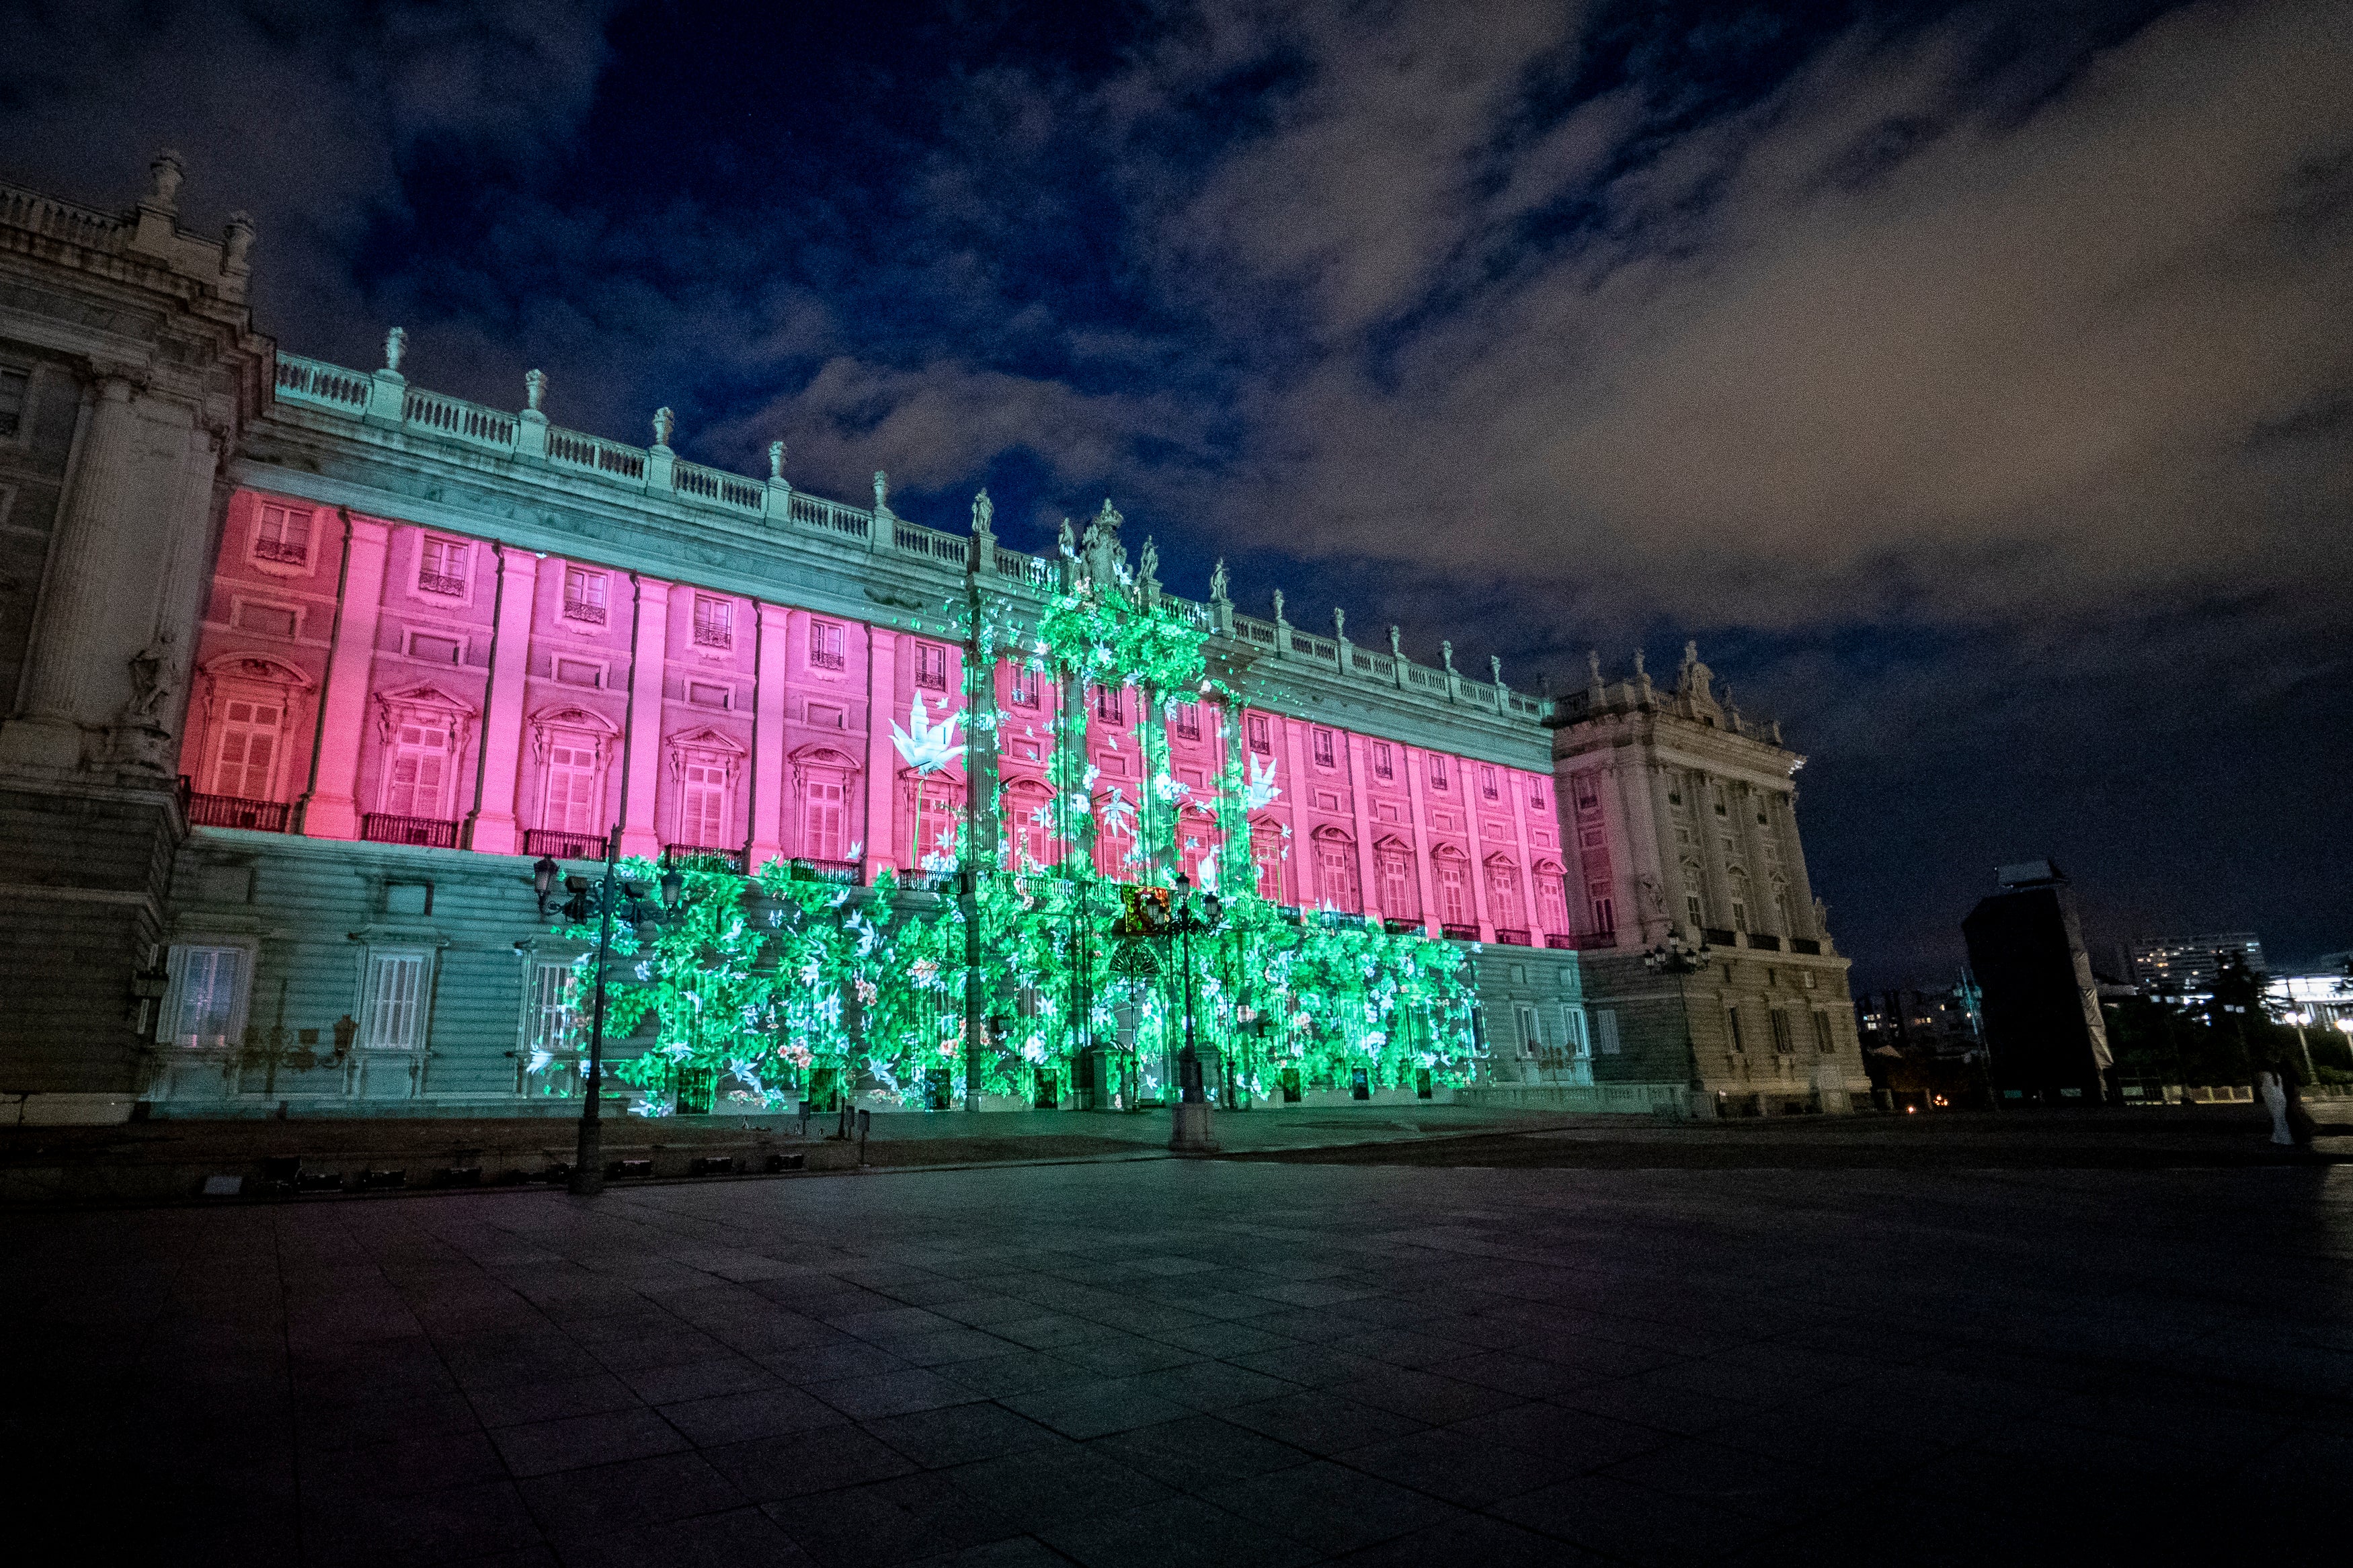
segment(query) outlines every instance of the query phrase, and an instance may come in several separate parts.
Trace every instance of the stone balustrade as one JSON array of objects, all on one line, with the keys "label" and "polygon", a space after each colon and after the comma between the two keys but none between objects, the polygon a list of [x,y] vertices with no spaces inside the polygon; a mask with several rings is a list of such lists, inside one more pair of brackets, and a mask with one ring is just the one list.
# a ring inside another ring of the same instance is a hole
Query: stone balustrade
[{"label": "stone balustrade", "polygon": [[[764,480],[672,458],[667,447],[648,449],[546,424],[536,406],[545,378],[533,384],[531,410],[520,415],[407,386],[396,369],[364,374],[281,351],[274,380],[281,402],[364,419],[372,409],[395,408],[400,428],[515,460],[540,463],[643,493],[666,491],[681,502],[752,517],[864,548],[935,563],[962,573],[973,557],[971,536],[933,529],[883,510],[850,505],[800,490],[776,474]],[[1208,632],[1227,636],[1287,661],[1327,669],[1338,678],[1538,723],[1551,710],[1547,701],[1489,682],[1242,614],[1166,594],[1162,598]],[[1009,588],[1043,596],[1056,581],[1053,561],[992,545],[983,564]]]}]

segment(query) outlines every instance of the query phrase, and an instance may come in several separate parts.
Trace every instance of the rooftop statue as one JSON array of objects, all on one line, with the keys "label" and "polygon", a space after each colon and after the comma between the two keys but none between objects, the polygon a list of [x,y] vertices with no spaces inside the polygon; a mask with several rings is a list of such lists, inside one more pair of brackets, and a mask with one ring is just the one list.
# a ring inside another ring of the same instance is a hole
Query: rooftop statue
[{"label": "rooftop statue", "polygon": [[987,533],[993,531],[994,505],[985,487],[976,492],[972,504],[972,531],[976,533]]},{"label": "rooftop statue", "polygon": [[1228,574],[1224,560],[1220,556],[1214,566],[1209,584],[1210,601],[1218,605],[1230,604]]}]

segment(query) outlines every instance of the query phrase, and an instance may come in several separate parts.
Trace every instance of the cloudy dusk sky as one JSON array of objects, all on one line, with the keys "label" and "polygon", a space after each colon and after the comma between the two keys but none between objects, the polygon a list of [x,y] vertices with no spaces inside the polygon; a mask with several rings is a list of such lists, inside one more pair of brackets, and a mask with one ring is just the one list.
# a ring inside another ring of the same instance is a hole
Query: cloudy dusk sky
[{"label": "cloudy dusk sky", "polygon": [[1222,554],[1242,608],[1262,614],[1280,585],[1294,623],[1376,640],[1395,622],[1416,658],[1503,665],[1515,687],[1581,678],[1588,647],[1619,674],[1640,646],[1662,673],[1693,637],[1745,712],[1785,721],[1814,880],[1863,987],[1954,977],[1962,917],[2000,862],[2052,855],[2078,880],[2098,944],[2136,934],[2253,928],[2278,962],[2353,946],[2345,838],[2353,786],[2353,7],[2343,4],[1758,7],[1641,5],[1009,5],[107,4],[13,2],[0,54],[0,177],[118,208],[164,144],[186,156],[184,224],[254,214],[259,322],[288,350],[366,368],[398,323],[416,384],[509,407],[539,366],[557,423],[643,443],[656,405],[674,407],[686,456],[752,472],[782,437],[796,484],[855,500],[887,468],[902,514],[957,530],[984,482],[1009,542],[1040,549],[1058,521],[1113,497],[1195,597]]}]

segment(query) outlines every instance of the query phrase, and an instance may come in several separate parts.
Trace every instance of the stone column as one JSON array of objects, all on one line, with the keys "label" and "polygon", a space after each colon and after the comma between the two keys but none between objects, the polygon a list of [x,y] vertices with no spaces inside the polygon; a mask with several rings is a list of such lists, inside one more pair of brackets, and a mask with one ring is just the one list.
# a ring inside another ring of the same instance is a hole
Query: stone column
[{"label": "stone column", "polygon": [[356,793],[388,549],[389,525],[372,520],[348,516],[343,576],[315,744],[311,788],[301,804],[301,832],[310,837],[353,839],[359,836],[361,807]]},{"label": "stone column", "polygon": [[[1770,826],[1760,826],[1756,820],[1764,795],[1744,783],[1732,805],[1737,818],[1737,837],[1750,873],[1751,903],[1750,921],[1752,929],[1764,931],[1785,938],[1798,933],[1784,923],[1771,904],[1772,864],[1763,853],[1764,837]],[[1794,914],[1795,884],[1790,889]]]},{"label": "stone column", "polygon": [[117,719],[111,750],[118,765],[159,778],[171,777],[185,723],[201,593],[214,558],[219,521],[229,491],[216,485],[221,437],[200,425],[188,430],[164,526],[167,537],[153,634],[139,661],[154,658],[153,672],[143,689],[136,680],[128,704]]},{"label": "stone column", "polygon": [[1322,907],[1321,869],[1314,852],[1311,776],[1306,762],[1306,723],[1288,717],[1269,714],[1281,731],[1282,785],[1291,803],[1290,820],[1293,832],[1288,843],[1289,855],[1282,866],[1292,904],[1303,910]]},{"label": "stone column", "polygon": [[863,855],[871,880],[882,867],[895,865],[895,824],[893,793],[897,771],[897,752],[892,738],[892,723],[904,721],[905,714],[900,710],[896,675],[896,634],[881,627],[868,627],[869,660],[867,772]]},{"label": "stone column", "polygon": [[[1734,929],[1728,870],[1721,842],[1726,827],[1714,814],[1713,780],[1704,773],[1683,773],[1682,788],[1693,803],[1692,816],[1706,889],[1707,917],[1720,929]],[[1732,803],[1727,795],[1727,812]]]},{"label": "stone column", "polygon": [[1433,844],[1426,816],[1422,775],[1427,764],[1426,752],[1399,746],[1400,765],[1405,768],[1410,822],[1407,839],[1413,847],[1422,925],[1426,934],[1436,934],[1439,921],[1430,860]]},{"label": "stone column", "polygon": [[1488,900],[1486,850],[1475,765],[1467,758],[1456,755],[1449,763],[1464,807],[1464,820],[1470,846],[1470,882],[1475,920],[1479,929],[1479,940],[1492,945],[1495,941],[1495,927]]},{"label": "stone column", "polygon": [[488,697],[483,720],[483,748],[476,805],[466,842],[475,850],[501,854],[516,854],[519,845],[516,798],[523,735],[528,653],[533,625],[538,563],[533,552],[493,545],[496,553],[498,583]]},{"label": "stone column", "polygon": [[1360,908],[1367,917],[1379,918],[1385,911],[1380,909],[1380,887],[1377,875],[1366,784],[1367,760],[1366,738],[1345,731],[1340,732],[1345,747],[1360,888]]},{"label": "stone column", "polygon": [[749,871],[783,856],[782,833],[786,775],[786,732],[787,649],[795,613],[764,602],[755,606],[758,630],[754,701],[754,727]]},{"label": "stone column", "polygon": [[667,668],[669,600],[671,584],[648,577],[635,578],[636,602],[632,645],[630,698],[625,752],[621,848],[624,855],[659,858],[662,849],[656,816],[665,713],[663,701]]},{"label": "stone column", "polygon": [[130,494],[138,416],[128,378],[107,374],[97,388],[89,426],[58,518],[25,672],[17,717],[0,732],[0,762],[69,770],[82,764],[83,724],[104,721],[105,716],[88,711],[100,690],[98,669],[119,651],[105,647],[105,604],[121,587],[111,570]]},{"label": "stone column", "polygon": [[1783,864],[1789,884],[1792,905],[1792,934],[1820,941],[1826,935],[1817,916],[1798,827],[1795,821],[1794,791],[1776,798],[1773,826],[1780,837]]},{"label": "stone column", "polygon": [[[1652,933],[1645,922],[1641,936],[1645,946],[1665,942],[1669,931],[1683,927],[1688,922],[1688,893],[1693,890],[1686,886],[1681,852],[1673,838],[1673,818],[1668,795],[1672,776],[1669,771],[1657,763],[1643,764],[1645,794],[1652,825],[1651,839],[1660,869],[1659,876],[1666,930]],[[1700,939],[1696,929],[1687,931],[1687,939],[1695,944]]]}]

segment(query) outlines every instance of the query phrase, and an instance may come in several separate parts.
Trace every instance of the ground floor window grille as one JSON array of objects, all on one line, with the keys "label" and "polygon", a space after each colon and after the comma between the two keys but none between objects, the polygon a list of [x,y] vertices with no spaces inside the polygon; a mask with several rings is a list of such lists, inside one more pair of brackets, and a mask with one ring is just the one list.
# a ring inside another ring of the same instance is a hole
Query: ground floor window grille
[{"label": "ground floor window grille", "polygon": [[174,984],[164,1037],[183,1047],[218,1049],[231,1045],[237,1039],[247,954],[238,947],[186,945],[172,948],[168,963]]},{"label": "ground floor window grille", "polygon": [[415,1049],[422,1045],[425,1032],[427,954],[421,952],[377,952],[371,955],[367,982],[367,1015],[365,1044],[375,1048]]}]

